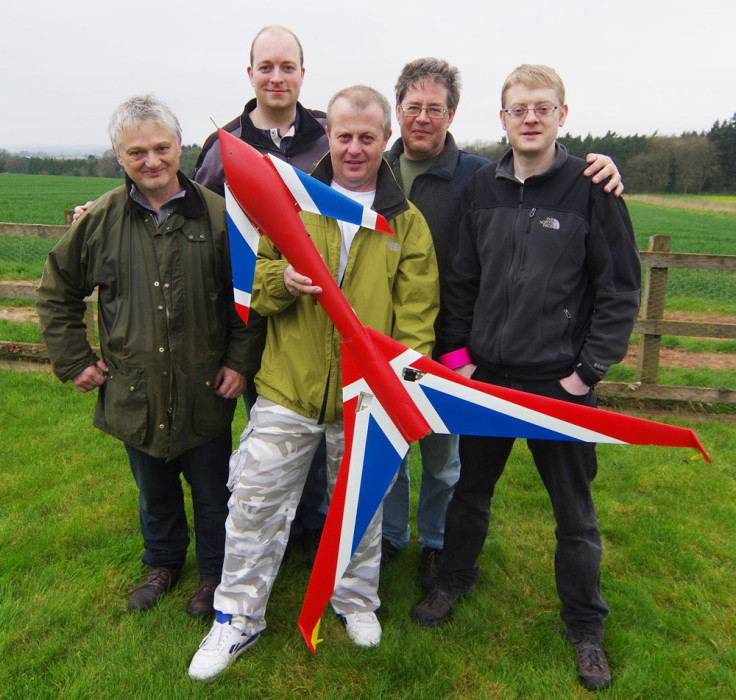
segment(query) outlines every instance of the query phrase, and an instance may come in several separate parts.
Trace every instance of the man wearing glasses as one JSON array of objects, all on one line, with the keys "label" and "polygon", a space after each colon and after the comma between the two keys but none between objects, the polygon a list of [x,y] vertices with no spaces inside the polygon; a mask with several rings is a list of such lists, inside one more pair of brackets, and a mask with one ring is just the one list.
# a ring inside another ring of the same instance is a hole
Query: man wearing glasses
[{"label": "man wearing glasses", "polygon": [[[458,149],[449,128],[453,121],[460,96],[461,81],[458,69],[442,59],[421,58],[404,65],[395,88],[397,118],[402,136],[393,145],[386,157],[407,197],[423,214],[431,231],[439,268],[441,299],[444,294],[449,263],[454,253],[457,227],[464,211],[463,194],[472,174],[490,162],[484,157]],[[419,577],[421,587],[427,592],[433,587],[443,547],[445,515],[460,469],[457,436],[433,434],[421,440],[422,474],[417,511],[417,520],[421,553]],[[395,483],[384,501],[382,559],[384,563],[407,546],[410,536],[409,522],[410,492],[408,459],[401,466]],[[591,164],[584,174],[592,177],[595,183],[607,181],[604,190],[618,196],[624,190],[618,170],[609,157],[592,154],[587,157]],[[435,324],[435,330],[441,329],[443,316],[442,309]],[[435,349],[434,359],[438,359],[440,346]]]},{"label": "man wearing glasses", "polygon": [[[458,248],[442,293],[446,314],[440,331],[443,363],[467,377],[589,406],[597,405],[593,386],[626,352],[630,332],[637,315],[640,295],[640,262],[631,223],[623,200],[607,196],[602,187],[583,177],[584,161],[569,155],[555,139],[568,114],[563,84],[556,72],[547,66],[520,65],[503,85],[501,119],[512,149],[497,163],[481,169],[466,187],[469,210],[461,221]],[[601,541],[590,485],[598,470],[594,444],[531,439],[527,442],[551,500],[556,521],[555,575],[566,635],[575,647],[577,673],[588,690],[610,687],[611,677],[602,642],[607,606],[601,597],[600,579]],[[514,444],[514,438],[460,437],[461,475],[447,510],[443,555],[433,591],[411,613],[421,625],[434,626],[447,619],[456,599],[472,591],[478,576],[478,561],[488,530],[491,497]]]}]

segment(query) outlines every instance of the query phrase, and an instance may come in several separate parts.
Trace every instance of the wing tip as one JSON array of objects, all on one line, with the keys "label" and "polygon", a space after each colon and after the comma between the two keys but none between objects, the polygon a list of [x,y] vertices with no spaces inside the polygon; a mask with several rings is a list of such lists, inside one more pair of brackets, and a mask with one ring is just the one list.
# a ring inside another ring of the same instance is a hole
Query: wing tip
[{"label": "wing tip", "polygon": [[236,302],[235,307],[236,305],[236,310],[238,314],[243,321],[246,326],[248,323],[249,313],[250,307],[239,304]]},{"label": "wing tip", "polygon": [[394,235],[394,233],[390,226],[388,222],[383,215],[379,214],[378,213],[376,223],[376,230],[387,234]]},{"label": "wing tip", "polygon": [[298,625],[302,635],[307,646],[313,655],[316,654],[316,646],[324,640],[319,638],[319,631],[321,619],[318,619],[311,631],[300,619]]}]

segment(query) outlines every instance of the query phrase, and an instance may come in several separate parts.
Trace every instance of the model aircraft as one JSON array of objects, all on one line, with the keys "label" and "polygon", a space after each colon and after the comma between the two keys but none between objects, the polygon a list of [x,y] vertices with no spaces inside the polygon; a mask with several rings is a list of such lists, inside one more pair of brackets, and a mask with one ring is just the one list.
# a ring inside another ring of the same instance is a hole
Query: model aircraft
[{"label": "model aircraft", "polygon": [[337,285],[297,213],[301,209],[366,226],[388,235],[394,235],[385,219],[280,160],[269,158],[223,130],[218,130],[222,159],[227,179],[226,188],[236,306],[246,322],[257,251],[258,234],[267,235],[290,264],[324,291],[314,299],[322,306],[341,335],[345,449],[317,555],[299,619],[299,626],[308,648],[315,653],[321,616],[412,442],[430,433],[495,436],[625,444],[642,444],[694,447],[710,462],[696,435],[689,430],[470,380],[362,324]]}]

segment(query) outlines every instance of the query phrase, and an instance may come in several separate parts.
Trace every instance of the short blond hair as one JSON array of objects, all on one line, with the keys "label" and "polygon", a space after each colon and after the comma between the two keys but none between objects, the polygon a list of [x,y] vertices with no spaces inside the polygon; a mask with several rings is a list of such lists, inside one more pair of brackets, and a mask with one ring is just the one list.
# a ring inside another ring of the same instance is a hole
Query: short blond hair
[{"label": "short blond hair", "polygon": [[523,64],[515,68],[512,72],[506,79],[502,88],[502,106],[505,106],[504,100],[506,92],[512,87],[517,84],[521,84],[530,89],[545,87],[553,89],[555,91],[561,105],[565,103],[565,89],[564,84],[558,73],[552,68],[548,66],[539,64]]}]

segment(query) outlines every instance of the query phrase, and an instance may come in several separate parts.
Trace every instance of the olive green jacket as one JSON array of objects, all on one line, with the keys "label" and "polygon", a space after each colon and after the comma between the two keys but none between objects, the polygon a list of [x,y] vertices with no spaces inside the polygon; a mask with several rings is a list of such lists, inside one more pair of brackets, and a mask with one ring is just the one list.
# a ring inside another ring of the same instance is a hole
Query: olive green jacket
[{"label": "olive green jacket", "polygon": [[[374,208],[386,217],[394,232],[394,236],[364,228],[357,232],[351,246],[341,290],[362,322],[427,356],[431,353],[434,341],[433,325],[439,306],[439,288],[437,264],[430,232],[420,212],[405,199],[385,160],[380,169]],[[342,396],[340,352],[340,336],[325,312],[310,295],[294,297],[285,288],[283,275],[287,262],[265,236],[260,242],[251,306],[268,318],[267,338],[260,371],[255,377],[258,394],[307,417],[328,423],[342,418]],[[337,279],[342,236],[336,221],[303,211],[301,216],[316,246],[333,275]],[[331,166],[328,155],[312,174],[328,184],[331,180]]]},{"label": "olive green jacket", "polygon": [[171,459],[228,431],[237,401],[218,398],[213,389],[215,377],[222,365],[246,373],[246,328],[234,310],[224,199],[179,175],[186,194],[158,227],[152,214],[129,197],[130,182],[100,197],[50,252],[37,293],[37,306],[43,335],[55,374],[63,381],[70,380],[98,359],[85,337],[83,299],[98,288],[98,320],[101,354],[110,371],[107,382],[99,389],[94,426],[153,456]]}]

